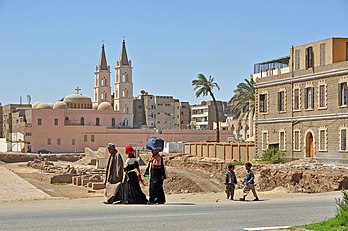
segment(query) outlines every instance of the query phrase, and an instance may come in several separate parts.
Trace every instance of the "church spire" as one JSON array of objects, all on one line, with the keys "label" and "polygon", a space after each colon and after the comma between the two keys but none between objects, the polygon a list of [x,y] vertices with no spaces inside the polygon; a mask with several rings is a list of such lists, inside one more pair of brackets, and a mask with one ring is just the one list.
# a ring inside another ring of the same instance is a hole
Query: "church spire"
[{"label": "church spire", "polygon": [[100,58],[98,68],[99,66],[99,70],[108,70],[108,68],[106,58],[104,47],[104,44],[102,44],[102,48]]},{"label": "church spire", "polygon": [[125,43],[125,42],[124,38],[122,44],[122,49],[120,57],[120,65],[129,65],[129,61],[127,55]]}]

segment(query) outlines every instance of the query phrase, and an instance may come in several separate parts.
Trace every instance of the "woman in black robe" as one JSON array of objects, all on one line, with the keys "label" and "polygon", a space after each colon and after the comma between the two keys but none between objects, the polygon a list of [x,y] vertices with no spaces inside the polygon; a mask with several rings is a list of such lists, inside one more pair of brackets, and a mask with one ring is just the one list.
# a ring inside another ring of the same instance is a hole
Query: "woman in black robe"
[{"label": "woman in black robe", "polygon": [[124,166],[124,170],[126,174],[126,178],[125,178],[127,190],[127,194],[126,199],[127,197],[128,204],[146,204],[148,201],[145,195],[142,191],[140,186],[139,181],[143,183],[142,178],[141,180],[140,172],[139,163],[135,157],[134,149],[130,146],[126,146],[126,153],[128,154],[128,158]]}]

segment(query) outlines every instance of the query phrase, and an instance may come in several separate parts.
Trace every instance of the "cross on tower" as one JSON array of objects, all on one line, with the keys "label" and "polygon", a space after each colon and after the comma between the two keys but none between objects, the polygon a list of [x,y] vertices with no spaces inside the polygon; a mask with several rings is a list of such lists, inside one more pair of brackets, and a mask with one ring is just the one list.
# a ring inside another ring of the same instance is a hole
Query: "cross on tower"
[{"label": "cross on tower", "polygon": [[81,89],[77,86],[76,90],[75,88],[77,94],[79,94],[79,92]]}]

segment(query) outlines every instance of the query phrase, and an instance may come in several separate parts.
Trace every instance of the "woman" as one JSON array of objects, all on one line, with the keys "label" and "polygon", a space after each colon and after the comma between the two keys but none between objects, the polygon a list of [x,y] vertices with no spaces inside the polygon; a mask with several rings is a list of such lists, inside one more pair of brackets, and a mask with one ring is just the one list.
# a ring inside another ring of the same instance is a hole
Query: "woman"
[{"label": "woman", "polygon": [[164,204],[166,201],[164,192],[163,187],[163,182],[165,178],[166,180],[165,168],[162,156],[159,153],[159,152],[154,149],[152,149],[152,156],[149,162],[149,164],[147,170],[145,174],[150,176],[150,184],[149,193],[150,195],[149,202],[152,203]]},{"label": "woman", "polygon": [[127,146],[125,147],[126,151],[127,156],[128,154],[128,158],[126,161],[124,166],[124,170],[126,174],[126,178],[125,178],[127,190],[126,196],[128,201],[128,204],[146,204],[147,200],[145,195],[142,191],[140,187],[139,181],[143,183],[143,182],[140,175],[140,171],[139,164],[136,158],[135,157],[135,152],[132,146]]}]

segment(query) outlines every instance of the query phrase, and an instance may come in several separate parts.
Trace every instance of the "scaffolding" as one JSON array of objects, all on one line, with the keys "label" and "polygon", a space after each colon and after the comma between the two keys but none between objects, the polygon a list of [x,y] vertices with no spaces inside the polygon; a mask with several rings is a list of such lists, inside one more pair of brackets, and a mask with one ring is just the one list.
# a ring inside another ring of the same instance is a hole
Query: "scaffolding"
[{"label": "scaffolding", "polygon": [[255,74],[268,71],[268,70],[272,70],[284,68],[289,66],[289,62],[290,56],[285,56],[287,57],[284,57],[268,61],[254,64],[254,74]]}]

